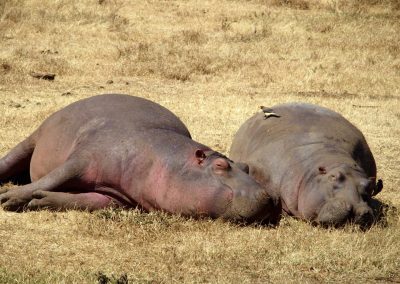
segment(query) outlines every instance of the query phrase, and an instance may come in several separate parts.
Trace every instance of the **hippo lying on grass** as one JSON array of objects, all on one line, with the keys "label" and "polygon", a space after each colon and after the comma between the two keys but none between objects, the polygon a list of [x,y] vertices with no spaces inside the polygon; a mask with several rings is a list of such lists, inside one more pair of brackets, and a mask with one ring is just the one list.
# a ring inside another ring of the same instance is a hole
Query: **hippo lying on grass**
[{"label": "hippo lying on grass", "polygon": [[278,222],[280,213],[279,200],[270,197],[265,189],[256,182],[229,159],[205,146],[192,140],[189,132],[185,126],[173,113],[161,106],[145,99],[124,95],[111,94],[92,97],[72,104],[50,116],[32,135],[19,144],[0,160],[0,180],[4,182],[29,172],[32,182],[0,194],[1,205],[6,210],[15,211],[44,209],[61,210],[71,209],[94,210],[109,207],[138,207],[147,211],[158,210],[196,217],[205,216],[242,221]]},{"label": "hippo lying on grass", "polygon": [[280,196],[283,210],[290,214],[300,218],[327,225],[340,225],[350,220],[368,227],[374,220],[371,197],[379,192],[382,188],[382,181],[376,182],[376,165],[372,154],[362,133],[353,125],[342,116],[328,109],[314,105],[299,103],[290,103],[268,108],[262,107],[263,112],[256,114],[244,123],[235,135],[230,152],[231,157],[234,161],[248,163],[250,174],[264,186],[274,191]]}]

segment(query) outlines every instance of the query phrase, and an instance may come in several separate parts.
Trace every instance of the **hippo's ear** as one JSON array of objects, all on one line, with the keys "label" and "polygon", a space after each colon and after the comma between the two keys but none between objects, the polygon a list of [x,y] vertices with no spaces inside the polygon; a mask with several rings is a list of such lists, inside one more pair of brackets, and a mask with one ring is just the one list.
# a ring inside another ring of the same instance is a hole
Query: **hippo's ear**
[{"label": "hippo's ear", "polygon": [[195,153],[195,156],[199,164],[203,162],[202,161],[206,158],[206,155],[204,151],[200,149],[197,149]]},{"label": "hippo's ear", "polygon": [[235,164],[239,169],[248,174],[249,174],[249,165],[245,163],[241,162],[237,162],[239,163],[235,163]]}]

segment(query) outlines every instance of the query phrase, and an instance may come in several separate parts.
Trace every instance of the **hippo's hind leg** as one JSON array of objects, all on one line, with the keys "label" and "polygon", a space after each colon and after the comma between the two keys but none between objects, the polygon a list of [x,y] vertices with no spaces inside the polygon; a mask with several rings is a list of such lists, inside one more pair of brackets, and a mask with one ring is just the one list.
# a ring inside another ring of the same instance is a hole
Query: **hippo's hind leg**
[{"label": "hippo's hind leg", "polygon": [[[33,135],[32,135],[20,143],[15,147],[5,156],[0,159],[0,183],[4,182],[13,181],[11,182],[21,183],[25,184],[30,182],[29,173],[30,163],[31,159],[35,146]],[[2,192],[1,188],[0,192]]]},{"label": "hippo's hind leg", "polygon": [[119,207],[119,204],[115,203],[112,199],[104,195],[95,192],[79,193],[53,192],[42,191],[37,191],[33,193],[33,199],[28,203],[27,208],[29,210],[36,210],[47,209],[60,211],[63,210],[85,210],[92,211],[105,208],[114,207],[112,206]]},{"label": "hippo's hind leg", "polygon": [[3,209],[10,211],[23,211],[28,204],[33,198],[33,193],[37,191],[62,191],[63,188],[70,188],[79,181],[80,175],[84,170],[87,162],[82,162],[82,159],[68,159],[66,162],[38,180],[29,184],[17,187],[6,192],[0,194],[0,203]]}]

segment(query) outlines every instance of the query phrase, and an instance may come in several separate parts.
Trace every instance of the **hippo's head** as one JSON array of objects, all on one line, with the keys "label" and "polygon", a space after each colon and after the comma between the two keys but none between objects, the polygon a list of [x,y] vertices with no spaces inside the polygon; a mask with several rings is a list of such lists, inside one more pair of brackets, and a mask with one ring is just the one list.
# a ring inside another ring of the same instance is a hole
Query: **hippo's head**
[{"label": "hippo's head", "polygon": [[379,192],[382,188],[381,181],[375,184],[375,177],[368,178],[363,170],[356,164],[351,165],[341,164],[328,168],[321,166],[318,168],[317,173],[312,180],[310,185],[312,188],[304,201],[309,208],[314,208],[317,215],[315,219],[319,224],[326,225],[333,225],[335,226],[342,225],[347,221],[354,222],[362,227],[368,227],[374,222],[374,216],[372,208],[370,207],[371,197]]},{"label": "hippo's head", "polygon": [[276,224],[279,222],[281,209],[279,199],[271,197],[264,188],[259,185],[253,178],[248,175],[248,167],[244,164],[236,164],[231,160],[219,153],[214,151],[197,149],[194,154],[195,158],[195,163],[185,170],[184,179],[190,182],[192,197],[197,201],[196,210],[205,212],[210,216],[243,222],[258,222],[272,224]]}]

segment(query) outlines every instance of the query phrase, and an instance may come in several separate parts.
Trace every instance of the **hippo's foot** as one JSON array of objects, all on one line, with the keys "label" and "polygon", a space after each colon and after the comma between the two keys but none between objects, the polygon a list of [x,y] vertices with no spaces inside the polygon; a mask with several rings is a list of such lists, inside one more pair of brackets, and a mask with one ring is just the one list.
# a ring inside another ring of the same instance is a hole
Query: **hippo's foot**
[{"label": "hippo's foot", "polygon": [[40,210],[44,209],[60,211],[71,210],[86,210],[90,211],[112,207],[118,207],[119,205],[109,197],[102,194],[97,193],[93,192],[83,193],[73,193],[57,192],[41,191],[39,190],[32,194],[33,199],[27,204],[27,210]]},{"label": "hippo's foot", "polygon": [[63,187],[68,187],[68,182],[74,179],[81,171],[83,164],[78,162],[74,160],[69,160],[45,176],[36,181],[26,185],[20,186],[16,188],[0,194],[0,204],[4,210],[11,211],[17,211],[17,212],[25,210],[29,203],[34,199],[33,194],[39,191],[56,191]]},{"label": "hippo's foot", "polygon": [[9,211],[23,211],[26,206],[32,199],[32,191],[21,188],[15,188],[17,189],[12,189],[0,194],[0,203],[3,209]]}]

